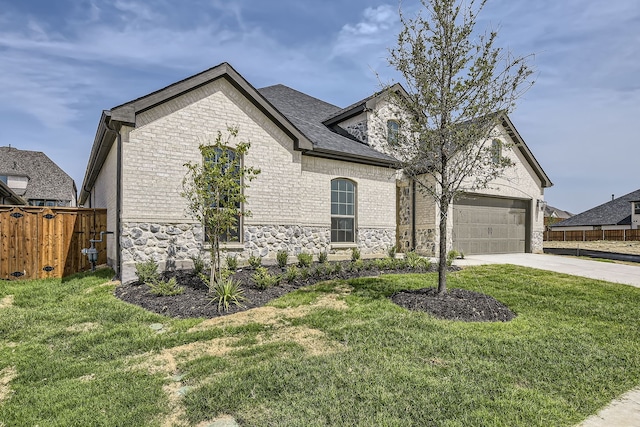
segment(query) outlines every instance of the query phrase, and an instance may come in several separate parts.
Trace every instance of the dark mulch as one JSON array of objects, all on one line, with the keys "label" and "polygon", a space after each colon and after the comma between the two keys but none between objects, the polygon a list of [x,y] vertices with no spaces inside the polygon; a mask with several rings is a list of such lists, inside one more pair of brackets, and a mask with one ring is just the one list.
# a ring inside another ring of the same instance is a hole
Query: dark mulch
[{"label": "dark mulch", "polygon": [[392,301],[401,306],[410,310],[427,312],[438,318],[471,322],[494,321],[500,321],[505,322],[513,319],[517,316],[506,306],[494,298],[485,294],[463,289],[449,288],[441,295],[437,295],[437,288],[424,288],[416,290],[407,290],[398,292],[391,296]]},{"label": "dark mulch", "polygon": [[[437,266],[433,265],[427,270],[416,270],[408,269],[379,271],[374,268],[357,271],[344,271],[329,276],[300,279],[290,283],[283,281],[278,285],[265,289],[258,289],[251,278],[254,271],[250,268],[244,268],[234,273],[233,278],[243,283],[244,297],[243,306],[231,305],[228,312],[218,310],[217,302],[213,301],[204,283],[190,271],[179,271],[165,272],[162,277],[166,280],[175,276],[178,283],[184,290],[183,294],[172,296],[157,296],[151,293],[148,286],[137,282],[119,285],[115,291],[115,295],[122,300],[142,307],[153,312],[176,318],[215,317],[231,314],[262,306],[270,301],[299,288],[313,284],[321,280],[340,279],[348,279],[392,273],[434,272]],[[437,296],[434,289],[423,289],[416,291],[402,291],[392,295],[392,300],[397,304],[408,309],[426,311],[437,317],[455,320],[476,321],[506,321],[515,317],[507,307],[489,296],[459,289],[449,289],[444,296]],[[269,267],[271,274],[279,274],[283,271],[276,267]],[[450,270],[454,271],[460,269],[454,266]]]}]

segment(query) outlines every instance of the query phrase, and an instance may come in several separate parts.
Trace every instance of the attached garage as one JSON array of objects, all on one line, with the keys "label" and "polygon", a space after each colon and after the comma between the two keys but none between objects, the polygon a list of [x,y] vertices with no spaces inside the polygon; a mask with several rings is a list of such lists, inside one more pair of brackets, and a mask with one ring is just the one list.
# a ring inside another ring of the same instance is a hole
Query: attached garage
[{"label": "attached garage", "polygon": [[518,253],[531,252],[530,229],[530,200],[477,196],[463,196],[455,200],[453,210],[453,248],[465,254]]}]

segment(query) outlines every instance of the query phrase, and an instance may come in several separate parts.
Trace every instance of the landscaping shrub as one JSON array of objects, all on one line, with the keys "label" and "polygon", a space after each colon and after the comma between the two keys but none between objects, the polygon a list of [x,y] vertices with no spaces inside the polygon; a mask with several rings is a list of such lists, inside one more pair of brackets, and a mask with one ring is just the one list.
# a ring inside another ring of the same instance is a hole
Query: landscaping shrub
[{"label": "landscaping shrub", "polygon": [[311,254],[307,253],[301,253],[297,255],[298,262],[300,267],[308,267],[312,264],[313,260],[313,256]]},{"label": "landscaping shrub", "polygon": [[212,301],[217,302],[218,311],[224,310],[225,312],[229,310],[231,304],[242,306],[241,302],[245,300],[244,292],[239,282],[229,278],[223,279],[216,283],[212,291],[213,295]]},{"label": "landscaping shrub", "polygon": [[299,275],[302,280],[305,280],[309,278],[310,274],[309,268],[307,267],[301,267],[299,271]]},{"label": "landscaping shrub", "polygon": [[136,269],[136,274],[140,283],[153,283],[159,280],[158,268],[158,264],[154,259],[150,259],[144,262],[136,263],[135,267]]},{"label": "landscaping shrub", "polygon": [[322,264],[326,263],[328,260],[328,253],[325,251],[323,251],[319,253],[318,258],[318,262]]},{"label": "landscaping shrub", "polygon": [[290,266],[289,266],[284,274],[284,279],[288,282],[292,282],[296,280],[298,278],[299,274],[298,268],[296,265],[292,265]]},{"label": "landscaping shrub", "polygon": [[447,260],[446,264],[450,267],[453,263],[454,259],[456,259],[459,255],[458,251],[454,250],[450,250],[447,254]]},{"label": "landscaping shrub", "polygon": [[274,286],[279,282],[280,278],[279,276],[270,274],[266,267],[257,267],[255,272],[252,276],[252,278],[256,284],[259,289],[266,289],[270,287]]},{"label": "landscaping shrub", "polygon": [[226,261],[227,269],[233,271],[237,270],[238,266],[238,261],[236,256],[228,255],[226,257]]},{"label": "landscaping shrub", "polygon": [[146,283],[148,285],[152,294],[159,296],[170,296],[182,294],[184,292],[184,288],[178,285],[175,277],[173,277],[168,281],[158,280]]},{"label": "landscaping shrub", "polygon": [[279,250],[276,255],[277,263],[280,268],[285,268],[287,264],[288,258],[288,251],[284,250]]},{"label": "landscaping shrub", "polygon": [[355,247],[351,249],[351,260],[354,261],[354,262],[359,260],[361,256],[361,254],[359,248]]},{"label": "landscaping shrub", "polygon": [[394,245],[390,247],[387,252],[389,257],[390,258],[395,259],[396,255],[396,246]]},{"label": "landscaping shrub", "polygon": [[192,260],[193,264],[193,272],[194,276],[199,276],[204,272],[205,266],[205,262],[203,258],[199,255],[189,258]]},{"label": "landscaping shrub", "polygon": [[253,255],[249,257],[248,262],[251,267],[256,268],[260,267],[262,263],[262,258],[259,256],[253,256]]},{"label": "landscaping shrub", "polygon": [[342,270],[343,267],[341,262],[336,262],[333,266],[333,270],[335,274],[339,274]]}]

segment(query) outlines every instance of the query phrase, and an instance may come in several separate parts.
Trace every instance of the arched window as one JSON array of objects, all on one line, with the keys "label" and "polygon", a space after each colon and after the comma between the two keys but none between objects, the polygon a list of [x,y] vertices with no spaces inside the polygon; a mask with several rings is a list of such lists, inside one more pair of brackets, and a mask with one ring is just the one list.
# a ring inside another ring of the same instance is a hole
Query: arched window
[{"label": "arched window", "polygon": [[502,143],[499,139],[495,139],[492,141],[491,150],[491,154],[493,163],[496,164],[500,163],[500,160],[502,156]]},{"label": "arched window", "polygon": [[395,120],[388,120],[387,123],[387,132],[388,130],[387,139],[388,143],[393,144],[397,144],[399,141],[399,136],[400,124]]},{"label": "arched window", "polygon": [[335,179],[331,181],[331,242],[338,243],[355,243],[355,229],[356,219],[355,215],[356,209],[356,186],[354,182],[346,179]]}]

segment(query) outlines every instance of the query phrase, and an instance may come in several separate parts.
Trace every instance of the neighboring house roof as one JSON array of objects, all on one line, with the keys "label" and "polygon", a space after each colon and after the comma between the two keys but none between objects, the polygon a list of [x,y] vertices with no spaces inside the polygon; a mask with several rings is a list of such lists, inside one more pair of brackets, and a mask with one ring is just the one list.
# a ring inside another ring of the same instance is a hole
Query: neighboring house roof
[{"label": "neighboring house roof", "polygon": [[4,182],[0,181],[0,204],[17,205],[26,205],[27,203],[26,201],[12,191]]},{"label": "neighboring house roof", "polygon": [[640,200],[640,189],[581,213],[563,221],[550,226],[553,228],[558,227],[583,226],[623,225],[631,225],[631,202]]},{"label": "neighboring house roof", "polygon": [[573,214],[567,211],[564,211],[549,205],[548,204],[545,208],[545,212],[544,216],[547,217],[559,218],[560,219],[565,219],[569,218],[573,216]]},{"label": "neighboring house roof", "polygon": [[317,154],[345,160],[355,159],[369,163],[381,163],[385,165],[390,165],[394,163],[395,159],[378,151],[350,136],[342,134],[324,124],[325,119],[342,110],[338,107],[290,88],[283,85],[276,85],[257,90],[290,121],[312,142],[314,149],[306,154],[312,155]]},{"label": "neighboring house roof", "polygon": [[73,179],[60,168],[47,156],[43,152],[20,150],[14,147],[0,147],[0,175],[13,176],[26,176],[29,180],[25,191],[18,195],[27,200],[38,199],[69,201],[75,201],[76,195],[76,188]]}]

